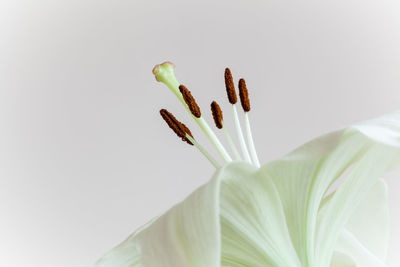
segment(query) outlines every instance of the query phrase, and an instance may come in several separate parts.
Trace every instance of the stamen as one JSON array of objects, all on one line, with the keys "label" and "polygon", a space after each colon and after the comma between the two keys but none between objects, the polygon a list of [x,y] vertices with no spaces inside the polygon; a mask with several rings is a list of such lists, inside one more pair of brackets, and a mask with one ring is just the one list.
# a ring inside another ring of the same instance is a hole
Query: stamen
[{"label": "stamen", "polygon": [[188,134],[191,138],[195,139],[194,138],[189,128],[183,123],[181,123],[181,125],[185,133],[185,138]]},{"label": "stamen", "polygon": [[191,93],[184,85],[180,85],[179,88],[180,91],[186,104],[187,104],[191,112],[196,118],[200,118],[201,116],[201,111],[194,98]]},{"label": "stamen", "polygon": [[245,112],[245,121],[247,140],[252,160],[257,167],[260,167],[259,159],[258,158],[253,139],[249,120],[248,113],[250,110],[250,102],[248,92],[248,90],[244,79],[240,79],[239,82],[239,94],[241,102],[242,107]]},{"label": "stamen", "polygon": [[250,110],[250,101],[249,99],[247,87],[244,79],[240,79],[239,82],[239,94],[241,102],[242,107],[245,112],[249,112]]},{"label": "stamen", "polygon": [[229,101],[231,104],[235,104],[237,101],[237,97],[233,80],[231,72],[229,68],[226,68],[225,71],[225,83],[227,94]]},{"label": "stamen", "polygon": [[247,136],[247,140],[248,142],[251,155],[253,161],[257,167],[260,167],[260,163],[258,157],[255,147],[252,135],[249,118],[248,116],[248,112],[245,112],[245,120]]},{"label": "stamen", "polygon": [[195,140],[189,135],[185,136],[190,140],[199,151],[204,155],[206,159],[208,159],[211,164],[217,169],[219,169],[221,167],[215,159],[208,153],[206,149],[202,146]]},{"label": "stamen", "polygon": [[220,107],[216,101],[213,101],[211,104],[211,109],[213,117],[215,124],[218,129],[222,129],[223,127],[222,120],[223,122],[223,116],[222,111]]},{"label": "stamen", "polygon": [[229,144],[235,156],[235,159],[239,161],[243,160],[242,159],[238,150],[229,133],[227,128],[225,127],[222,128]]},{"label": "stamen", "polygon": [[160,112],[161,115],[164,120],[168,125],[176,134],[179,137],[184,141],[191,145],[193,145],[193,144],[187,137],[187,135],[191,136],[192,140],[193,139],[193,135],[192,135],[190,130],[182,123],[177,120],[174,115],[165,109],[161,109]]},{"label": "stamen", "polygon": [[232,104],[234,119],[235,126],[240,145],[244,158],[250,163],[251,163],[251,159],[246,145],[238,116],[236,106],[237,101],[237,97],[234,84],[233,79],[231,72],[229,68],[225,68],[225,83],[228,99],[231,104]]},{"label": "stamen", "polygon": [[226,127],[224,127],[223,122],[223,114],[221,109],[219,105],[216,101],[213,101],[211,104],[211,109],[214,120],[215,123],[217,128],[222,129],[223,129],[224,133],[231,148],[235,156],[236,160],[241,160],[241,157]]},{"label": "stamen", "polygon": [[251,160],[247,147],[243,134],[238,116],[236,107],[236,103],[232,105],[233,110],[234,120],[236,130],[240,145],[243,155],[247,162],[251,163]]},{"label": "stamen", "polygon": [[169,112],[165,109],[161,109],[160,113],[162,117],[173,131],[184,141],[191,145],[194,145],[210,162],[216,169],[220,168],[220,166],[216,160],[208,153],[206,149],[199,144],[194,138],[191,132],[188,127],[184,124],[180,122]]}]

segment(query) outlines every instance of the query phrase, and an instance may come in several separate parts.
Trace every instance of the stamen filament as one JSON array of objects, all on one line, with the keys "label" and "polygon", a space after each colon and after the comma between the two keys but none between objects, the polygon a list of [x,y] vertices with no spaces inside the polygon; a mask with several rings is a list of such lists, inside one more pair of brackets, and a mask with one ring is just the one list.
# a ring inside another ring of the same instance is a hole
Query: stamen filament
[{"label": "stamen filament", "polygon": [[260,163],[258,158],[254,143],[251,130],[250,123],[248,115],[248,112],[245,112],[245,123],[247,135],[247,139],[252,160],[257,167],[260,167]]},{"label": "stamen filament", "polygon": [[219,105],[216,101],[213,101],[210,106],[213,117],[215,124],[215,126],[219,129],[223,129],[225,136],[229,144],[232,151],[234,152],[236,160],[241,160],[240,154],[239,153],[228,131],[224,126],[223,121],[223,113]]},{"label": "stamen filament", "polygon": [[207,122],[202,118],[204,117],[196,118],[196,117],[192,115],[195,120],[206,135],[209,139],[225,162],[230,162],[233,160],[232,159],[228,153],[215,134],[209,126]]},{"label": "stamen filament", "polygon": [[223,124],[222,128],[226,137],[227,140],[229,144],[231,149],[233,152],[235,156],[235,159],[239,161],[242,160],[242,159],[238,150],[232,139],[230,134],[226,127]]},{"label": "stamen filament", "polygon": [[237,133],[242,152],[244,157],[247,162],[252,163],[247,147],[243,134],[238,116],[236,107],[236,103],[232,105],[233,110],[234,120],[235,126]]},{"label": "stamen filament", "polygon": [[193,144],[203,155],[216,169],[219,169],[221,167],[215,159],[208,153],[206,149],[202,146],[194,139],[189,135],[187,133],[186,137],[187,139],[193,143]]}]

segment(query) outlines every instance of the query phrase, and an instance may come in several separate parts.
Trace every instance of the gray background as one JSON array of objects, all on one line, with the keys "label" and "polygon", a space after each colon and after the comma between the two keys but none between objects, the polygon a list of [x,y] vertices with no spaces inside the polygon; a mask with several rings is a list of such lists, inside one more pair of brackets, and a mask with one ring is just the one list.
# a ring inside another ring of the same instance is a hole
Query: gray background
[{"label": "gray background", "polygon": [[[229,66],[236,78],[246,77],[254,110],[250,113],[256,145],[263,163],[275,159],[311,138],[358,121],[400,108],[400,1],[356,0],[322,1],[180,1],[174,0],[132,1],[74,0],[54,1],[2,0],[0,6],[0,266],[36,266],[40,267],[69,266],[88,266],[109,249],[121,241],[139,226],[166,210],[210,178],[214,169],[191,147],[179,141],[165,125],[158,114],[159,108],[167,108],[188,124],[201,143],[207,144],[200,132],[168,89],[155,81],[151,71],[153,65],[168,60],[175,62],[177,77],[192,90],[210,123],[209,104],[214,99],[220,102],[225,112],[227,126],[232,129],[230,109],[225,96],[223,77],[224,67]],[[399,266],[400,218],[400,184],[398,171],[388,175],[392,223],[389,264]]]}]

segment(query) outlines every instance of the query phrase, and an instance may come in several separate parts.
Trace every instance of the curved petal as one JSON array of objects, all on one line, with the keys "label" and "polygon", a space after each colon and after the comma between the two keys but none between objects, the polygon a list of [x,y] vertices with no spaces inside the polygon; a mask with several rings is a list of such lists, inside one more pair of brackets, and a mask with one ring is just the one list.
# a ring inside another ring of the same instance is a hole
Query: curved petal
[{"label": "curved petal", "polygon": [[[340,233],[359,204],[383,173],[398,155],[400,144],[400,112],[390,115],[386,115],[383,120],[377,119],[320,137],[301,147],[280,160],[265,165],[258,171],[244,163],[230,164],[221,169],[210,182],[197,190],[184,201],[129,238],[99,261],[97,266],[106,267],[201,267],[238,266],[268,266],[272,267],[293,266],[328,266]],[[333,182],[345,173],[350,168],[345,181],[327,203],[325,213],[317,227],[318,212],[323,198]],[[339,251],[336,255],[340,255],[346,264],[352,264],[356,258],[342,256]]]},{"label": "curved petal", "polygon": [[[353,259],[355,266],[364,267],[388,267],[385,263],[365,247],[362,244],[352,233],[345,229],[344,229],[341,234],[336,245],[336,253],[339,252],[344,254]],[[335,259],[332,260],[335,261]]]},{"label": "curved petal", "polygon": [[198,189],[182,202],[178,204],[166,213],[147,226],[132,235],[125,241],[107,254],[97,262],[96,267],[202,267],[206,266],[213,267],[220,267],[220,234],[219,211],[219,200],[220,172],[217,172],[211,181]]},{"label": "curved petal", "polygon": [[[327,254],[333,253],[332,247],[328,248],[328,243],[321,237],[317,237],[315,232],[320,204],[329,187],[350,168],[356,169],[346,179],[354,191],[345,190],[347,202],[340,201],[336,205],[336,209],[331,211],[330,218],[326,220],[327,226],[322,232],[329,233],[333,237],[339,235],[340,229],[351,214],[352,209],[346,210],[339,207],[351,207],[350,202],[358,203],[361,196],[360,191],[366,193],[379,177],[398,156],[397,152],[400,147],[400,111],[376,119],[361,123],[351,127],[322,136],[302,146],[280,160],[264,165],[261,170],[273,177],[274,183],[281,197],[290,235],[295,248],[303,265],[327,266],[328,262],[324,264],[320,263],[321,258],[331,256],[322,256],[321,250],[325,250]],[[336,230],[331,232],[330,224],[336,224]],[[331,245],[335,243],[330,239]],[[380,163],[375,165],[373,161]],[[359,187],[355,184],[364,185]],[[315,240],[319,241],[316,245]]]},{"label": "curved petal", "polygon": [[222,254],[222,265],[233,267],[245,266],[258,267],[275,267],[290,266],[292,267],[301,266],[296,253],[292,245],[287,228],[285,216],[280,198],[271,177],[244,163],[232,164],[222,172],[221,194],[220,198],[221,218]]},{"label": "curved petal", "polygon": [[325,213],[317,229],[317,238],[315,247],[316,251],[317,261],[319,266],[326,266],[329,262],[340,233],[356,209],[379,178],[387,169],[398,153],[398,149],[384,145],[375,144],[367,151],[357,163],[355,163],[342,185],[336,191],[327,205]]},{"label": "curved petal", "polygon": [[333,256],[332,263],[331,261],[330,267],[356,267],[356,265],[353,259],[349,256],[345,254],[339,252],[335,252]]},{"label": "curved petal", "polygon": [[357,208],[347,223],[346,228],[350,233],[355,238],[368,250],[379,259],[384,260],[386,259],[388,246],[390,222],[389,221],[388,192],[386,183],[381,178],[373,187],[365,198]]},{"label": "curved petal", "polygon": [[318,210],[322,199],[329,187],[336,179],[342,175],[349,166],[355,162],[368,144],[365,138],[361,138],[354,134],[347,134],[343,131],[326,135],[311,142],[296,150],[282,159],[263,166],[260,171],[272,178],[281,198],[292,242],[303,265],[308,266],[314,266],[314,232],[316,227]]},{"label": "curved petal", "polygon": [[[352,259],[354,266],[385,266],[384,262],[386,255],[389,233],[389,222],[387,188],[386,184],[381,178],[373,187],[357,208],[347,223],[345,228],[340,235],[339,239],[335,246],[335,252],[332,259],[331,265],[339,260],[334,257],[345,255]],[[325,198],[320,209],[319,216],[321,217],[325,216],[327,204],[334,196],[335,192]]]},{"label": "curved petal", "polygon": [[400,147],[400,110],[399,110],[392,113],[386,114],[377,118],[365,121],[354,125],[349,128],[357,131],[373,140],[374,142],[384,144],[395,147]]}]

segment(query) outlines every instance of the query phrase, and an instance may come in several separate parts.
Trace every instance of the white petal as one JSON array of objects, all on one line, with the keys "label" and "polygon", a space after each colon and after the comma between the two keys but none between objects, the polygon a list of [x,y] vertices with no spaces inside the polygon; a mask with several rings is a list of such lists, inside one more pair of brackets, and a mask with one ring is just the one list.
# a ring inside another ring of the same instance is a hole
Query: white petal
[{"label": "white petal", "polygon": [[349,256],[345,254],[339,252],[335,252],[333,256],[332,263],[331,261],[330,267],[356,267],[356,265],[353,259]]},{"label": "white petal", "polygon": [[120,245],[111,251],[98,261],[96,266],[101,267],[206,267],[220,267],[220,234],[219,211],[219,189],[220,181],[218,172],[210,182],[198,189],[182,202],[178,204],[166,213],[144,228],[135,233]]},{"label": "white petal", "polygon": [[381,175],[385,172],[395,156],[397,156],[398,150],[392,147],[377,144],[369,148],[359,161],[355,163],[342,185],[336,191],[328,203],[322,219],[317,230],[316,252],[317,262],[319,266],[326,266],[329,262],[339,235],[350,218],[355,211],[357,207],[366,196],[370,190],[377,181]]},{"label": "white petal", "polygon": [[[381,178],[373,187],[354,213],[347,224],[345,229],[343,230],[335,247],[335,252],[332,259],[331,266],[341,261],[344,255],[351,259],[354,265],[365,267],[368,266],[385,266],[384,261],[386,254],[389,231],[389,222],[387,196],[387,185]],[[326,209],[326,204],[333,198],[333,193],[330,196],[324,199],[324,203],[320,210],[320,215],[323,216]]]},{"label": "white petal", "polygon": [[[303,265],[310,265],[327,266],[329,261],[322,265],[318,265],[321,257],[330,258],[331,254],[327,256],[322,256],[321,250],[326,250],[328,254],[334,252],[328,246],[324,239],[316,240],[320,243],[314,244],[318,210],[321,202],[329,187],[353,165],[359,164],[357,173],[353,173],[353,178],[348,184],[358,181],[351,191],[347,192],[345,199],[351,200],[356,204],[361,196],[358,191],[368,191],[378,178],[398,156],[396,152],[400,147],[400,113],[396,112],[380,118],[325,135],[306,144],[288,155],[281,160],[270,163],[262,167],[262,171],[270,174],[281,197],[291,238],[295,248]],[[327,225],[336,225],[333,232],[328,226],[322,230],[332,238],[338,236],[343,225],[351,214],[352,209],[342,209],[353,205],[349,202],[340,201],[335,204],[337,209],[331,210],[330,218],[325,221]],[[371,152],[371,145],[379,146]],[[390,144],[393,146],[385,151],[385,147]],[[379,164],[373,169],[374,164],[373,160]],[[358,187],[358,183],[365,186]],[[364,163],[360,162],[364,157]]]},{"label": "white petal", "polygon": [[343,131],[326,135],[311,142],[296,150],[281,160],[270,163],[262,167],[261,171],[272,178],[281,198],[291,238],[298,255],[303,265],[314,265],[314,235],[317,222],[317,216],[321,200],[332,183],[355,161],[368,144],[367,138],[361,138],[353,134],[347,134]]},{"label": "white petal", "polygon": [[296,253],[291,243],[280,198],[271,178],[266,174],[259,172],[252,166],[245,164],[231,164],[223,173],[221,188],[221,224],[222,246],[222,265],[233,267],[245,266],[258,267],[275,267],[290,266],[292,267],[301,266]]},{"label": "white petal", "polygon": [[[362,158],[356,162],[348,176],[329,202],[327,210],[318,229],[316,245],[316,254],[318,258],[317,263],[322,266],[325,266],[333,252],[333,248],[338,239],[339,233],[343,230],[344,226],[349,220],[356,208],[362,201],[379,178],[393,163],[399,159],[400,135],[400,112],[395,112],[376,119],[360,123],[345,130],[345,134],[365,137],[369,140],[369,145],[359,156]],[[380,242],[385,242],[386,238],[383,238]],[[378,246],[383,244],[375,244]]]},{"label": "white petal", "polygon": [[[400,116],[398,112],[384,117],[323,136],[301,147],[282,159],[265,165],[258,171],[245,164],[235,164],[229,165],[220,170],[209,183],[197,190],[184,201],[143,229],[133,235],[98,262],[99,267],[219,267],[222,259],[222,266],[280,267],[285,266],[328,266],[338,237],[359,203],[392,161],[398,155],[397,151],[400,147]],[[352,165],[352,169],[345,181],[328,203],[317,236],[315,232],[320,204],[330,185],[343,174]],[[354,259],[336,253],[344,259],[346,264],[352,264]],[[221,204],[221,230],[219,218],[219,204]],[[219,198],[221,185],[221,200]]]},{"label": "white petal", "polygon": [[389,237],[389,219],[388,196],[386,183],[381,178],[372,188],[365,199],[361,203],[346,225],[346,229],[367,249],[378,258],[382,260],[386,259]]},{"label": "white petal", "polygon": [[[336,252],[340,252],[352,258],[355,264],[354,266],[365,267],[388,267],[385,263],[365,247],[361,244],[359,240],[357,240],[353,234],[347,230],[343,230],[340,236],[336,245]],[[335,259],[332,260],[335,261]]]},{"label": "white petal", "polygon": [[351,128],[367,136],[373,140],[378,143],[386,144],[390,146],[400,147],[400,110],[398,111],[384,115],[380,117],[353,125]]}]

